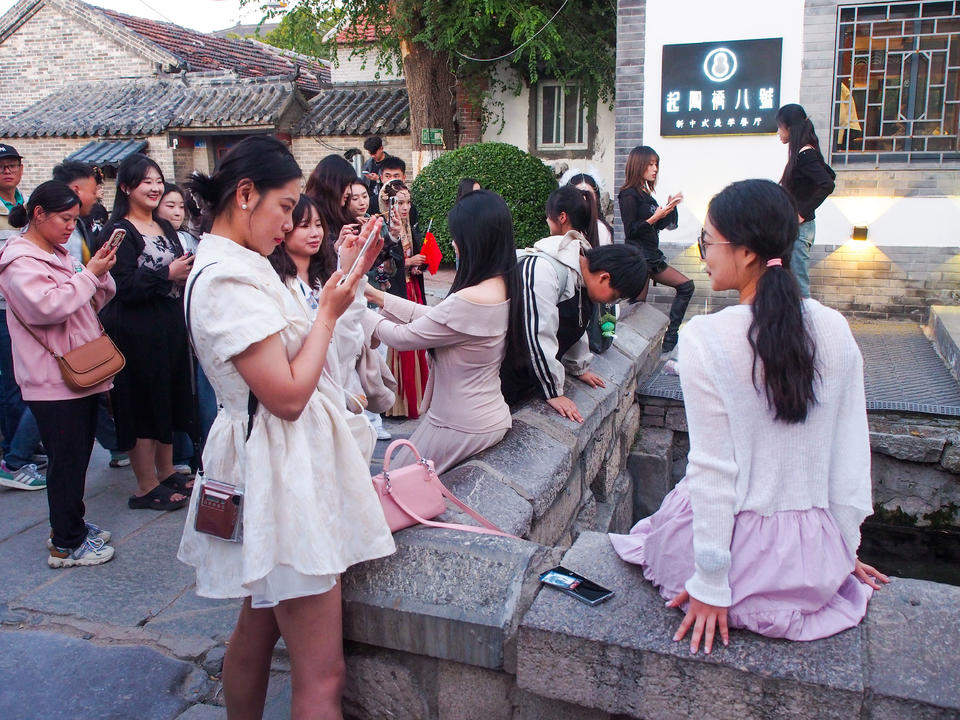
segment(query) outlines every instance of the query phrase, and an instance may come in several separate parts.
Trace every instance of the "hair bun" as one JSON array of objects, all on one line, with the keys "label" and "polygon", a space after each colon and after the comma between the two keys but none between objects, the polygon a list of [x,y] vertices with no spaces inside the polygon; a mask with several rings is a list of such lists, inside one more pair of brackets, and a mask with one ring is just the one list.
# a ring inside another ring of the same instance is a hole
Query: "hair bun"
[{"label": "hair bun", "polygon": [[15,228],[20,229],[24,227],[28,224],[28,216],[26,208],[22,203],[17,203],[10,211],[8,218],[10,225]]},{"label": "hair bun", "polygon": [[216,205],[219,199],[219,193],[216,178],[201,172],[193,172],[185,184],[195,198],[201,200],[208,206],[212,206]]}]

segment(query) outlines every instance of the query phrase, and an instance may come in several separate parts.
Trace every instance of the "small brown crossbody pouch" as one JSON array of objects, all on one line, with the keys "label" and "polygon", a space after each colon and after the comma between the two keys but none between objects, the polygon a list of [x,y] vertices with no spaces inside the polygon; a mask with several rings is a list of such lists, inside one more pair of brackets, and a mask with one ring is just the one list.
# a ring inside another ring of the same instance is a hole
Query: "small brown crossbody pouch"
[{"label": "small brown crossbody pouch", "polygon": [[[20,317],[9,303],[8,308],[17,320],[38,343],[57,361],[65,384],[75,392],[81,393],[110,380],[125,367],[125,358],[104,330],[98,319],[101,332],[101,336],[62,355],[57,354],[46,345]],[[93,309],[96,316],[95,306]]]}]

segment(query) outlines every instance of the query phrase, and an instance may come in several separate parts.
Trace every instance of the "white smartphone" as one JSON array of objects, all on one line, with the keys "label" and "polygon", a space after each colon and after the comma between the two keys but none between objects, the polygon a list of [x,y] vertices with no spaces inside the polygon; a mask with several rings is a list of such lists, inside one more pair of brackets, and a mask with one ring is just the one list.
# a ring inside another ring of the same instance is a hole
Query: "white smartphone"
[{"label": "white smartphone", "polygon": [[362,259],[377,236],[378,232],[371,232],[354,261],[348,272],[343,275],[337,284],[338,287],[346,282],[347,278],[355,271]]}]

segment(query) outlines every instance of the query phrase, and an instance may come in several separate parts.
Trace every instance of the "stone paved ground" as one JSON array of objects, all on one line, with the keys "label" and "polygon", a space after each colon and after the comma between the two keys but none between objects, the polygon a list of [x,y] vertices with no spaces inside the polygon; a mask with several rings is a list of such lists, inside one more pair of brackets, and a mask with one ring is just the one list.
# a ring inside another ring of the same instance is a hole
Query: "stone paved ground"
[{"label": "stone paved ground", "polygon": [[[186,511],[170,513],[127,509],[126,500],[135,485],[132,470],[108,468],[109,454],[97,446],[87,478],[87,518],[114,532],[115,559],[103,566],[54,570],[46,566],[45,540],[49,531],[45,491],[29,492],[0,488],[0,677],[0,718],[7,720],[120,718],[210,720],[226,718],[220,703],[218,679],[224,644],[236,619],[238,601],[200,599],[194,593],[194,572],[175,558]],[[288,718],[290,691],[287,660],[282,646],[277,650],[265,719]],[[395,437],[409,436],[415,423],[387,422]],[[377,469],[387,442],[379,442],[373,469]]]}]

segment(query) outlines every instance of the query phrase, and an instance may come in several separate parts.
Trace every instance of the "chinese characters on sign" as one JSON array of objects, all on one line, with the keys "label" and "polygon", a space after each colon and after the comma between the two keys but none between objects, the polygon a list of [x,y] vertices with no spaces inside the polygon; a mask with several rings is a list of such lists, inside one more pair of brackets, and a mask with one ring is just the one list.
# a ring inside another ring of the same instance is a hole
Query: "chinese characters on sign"
[{"label": "chinese characters on sign", "polygon": [[664,45],[662,58],[661,136],[687,136],[729,134],[767,134],[777,132],[775,117],[780,103],[780,83],[782,38],[705,43]]}]

